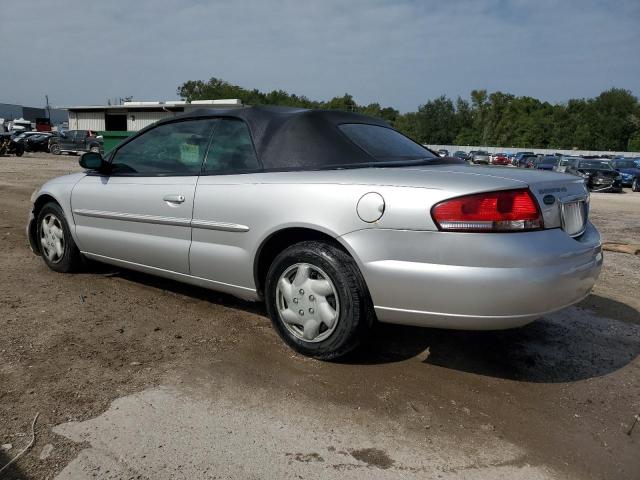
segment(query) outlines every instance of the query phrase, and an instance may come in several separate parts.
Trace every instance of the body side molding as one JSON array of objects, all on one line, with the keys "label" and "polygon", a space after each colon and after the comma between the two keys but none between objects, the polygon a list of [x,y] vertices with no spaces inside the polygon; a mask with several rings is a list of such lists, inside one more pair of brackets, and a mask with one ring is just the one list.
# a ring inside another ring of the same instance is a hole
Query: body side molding
[{"label": "body side molding", "polygon": [[249,227],[244,225],[232,223],[220,222],[204,220],[192,220],[184,218],[125,213],[83,209],[76,209],[72,211],[76,215],[97,218],[145,223],[179,226],[190,226],[195,228],[233,232],[249,232]]}]

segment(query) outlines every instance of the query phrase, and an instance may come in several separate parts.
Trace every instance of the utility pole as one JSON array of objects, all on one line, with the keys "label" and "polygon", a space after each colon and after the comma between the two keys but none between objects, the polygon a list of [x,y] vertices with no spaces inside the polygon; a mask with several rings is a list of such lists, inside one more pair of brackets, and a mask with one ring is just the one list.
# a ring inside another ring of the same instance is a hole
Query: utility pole
[{"label": "utility pole", "polygon": [[50,120],[51,118],[50,111],[50,107],[49,102],[48,95],[45,95],[46,103],[47,118]]}]

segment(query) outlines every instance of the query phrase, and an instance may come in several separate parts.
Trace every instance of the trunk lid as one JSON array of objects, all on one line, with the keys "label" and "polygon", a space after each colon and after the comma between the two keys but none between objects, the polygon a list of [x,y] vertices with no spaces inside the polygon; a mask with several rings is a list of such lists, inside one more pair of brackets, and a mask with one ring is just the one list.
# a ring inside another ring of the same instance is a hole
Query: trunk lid
[{"label": "trunk lid", "polygon": [[563,173],[508,167],[486,167],[461,165],[424,165],[412,167],[389,167],[341,169],[314,171],[280,172],[273,174],[258,174],[260,178],[259,183],[278,183],[343,184],[424,188],[438,190],[442,199],[477,193],[520,188],[529,188],[535,197],[541,209],[545,228],[557,228],[562,226],[560,204],[575,198],[589,199],[583,178]]},{"label": "trunk lid", "polygon": [[[479,189],[486,184],[487,188],[479,191],[491,191],[491,189],[499,189],[496,184],[501,181],[505,183],[514,182],[512,188],[519,188],[528,187],[536,199],[542,213],[545,228],[551,228],[566,227],[568,233],[574,235],[581,233],[582,229],[576,230],[577,215],[582,215],[584,225],[588,216],[588,201],[589,195],[583,179],[572,175],[550,171],[524,169],[507,167],[503,168],[470,167],[462,166],[430,167],[429,171],[436,171],[442,175],[456,174],[452,178],[471,175],[475,178],[474,182]],[[421,171],[427,170],[422,166]]]}]

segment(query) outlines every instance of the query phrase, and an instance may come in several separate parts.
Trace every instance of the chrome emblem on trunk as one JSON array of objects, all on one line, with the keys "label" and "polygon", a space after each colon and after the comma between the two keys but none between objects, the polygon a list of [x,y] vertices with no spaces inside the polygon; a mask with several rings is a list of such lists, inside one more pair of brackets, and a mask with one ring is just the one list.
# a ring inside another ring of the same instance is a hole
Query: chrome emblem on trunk
[{"label": "chrome emblem on trunk", "polygon": [[545,195],[543,198],[543,202],[547,205],[551,205],[555,203],[555,197],[556,196],[548,194],[550,195]]}]

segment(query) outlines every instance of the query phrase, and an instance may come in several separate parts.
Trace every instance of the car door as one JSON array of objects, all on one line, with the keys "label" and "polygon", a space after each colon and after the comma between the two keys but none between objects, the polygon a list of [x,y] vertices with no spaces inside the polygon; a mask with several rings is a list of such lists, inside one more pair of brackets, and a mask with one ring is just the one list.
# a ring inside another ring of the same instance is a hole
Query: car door
[{"label": "car door", "polygon": [[76,184],[72,193],[72,206],[79,248],[90,257],[139,269],[189,274],[189,250],[191,242],[191,221],[195,188],[212,130],[211,119],[177,121],[158,125],[133,138],[118,148],[110,157],[110,169],[108,174],[89,174]]},{"label": "car door", "polygon": [[70,130],[65,132],[60,135],[59,142],[60,146],[62,150],[75,150],[75,141],[77,130]]},{"label": "car door", "polygon": [[72,149],[75,150],[79,151],[83,150],[87,150],[86,145],[86,141],[88,133],[86,130],[77,130],[76,133]]},{"label": "car door", "polygon": [[192,243],[190,253],[191,274],[215,283],[217,289],[242,296],[253,291],[253,264],[251,253],[255,246],[248,232],[260,209],[260,199],[256,197],[256,190],[251,179],[256,177],[252,173],[261,172],[261,167],[257,158],[248,126],[241,119],[221,118],[216,121],[211,145],[196,190],[192,227]]}]

